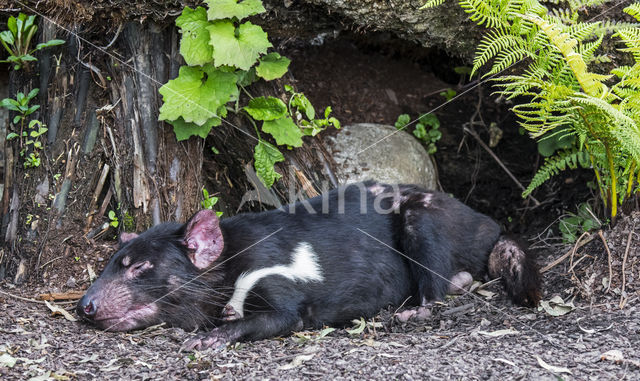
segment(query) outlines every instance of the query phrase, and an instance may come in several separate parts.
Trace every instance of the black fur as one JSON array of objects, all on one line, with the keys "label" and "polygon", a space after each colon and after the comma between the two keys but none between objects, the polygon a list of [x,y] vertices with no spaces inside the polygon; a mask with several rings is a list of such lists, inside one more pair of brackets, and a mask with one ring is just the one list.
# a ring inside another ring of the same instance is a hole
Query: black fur
[{"label": "black fur", "polygon": [[[476,212],[449,196],[408,185],[392,186],[369,182],[335,190],[326,195],[267,212],[241,215],[211,222],[210,214],[199,213],[187,224],[168,223],[154,227],[128,242],[114,255],[100,277],[78,304],[78,313],[105,329],[123,330],[142,327],[161,322],[190,329],[197,327],[217,328],[191,342],[190,347],[203,347],[231,341],[252,340],[287,334],[296,329],[344,324],[357,317],[371,317],[387,306],[397,306],[411,296],[411,304],[418,305],[442,299],[449,288],[449,281],[457,272],[466,271],[478,277],[489,273],[507,277],[505,283],[517,303],[536,304],[540,294],[535,262],[528,256],[518,257],[494,254],[494,258],[522,259],[521,273],[504,270],[497,259],[489,272],[489,255],[500,236],[499,226],[488,217]],[[233,293],[234,283],[242,273],[291,262],[292,252],[300,242],[308,242],[316,254],[324,279],[320,281],[299,282],[277,275],[266,277],[255,285],[245,303],[245,317],[232,321],[220,323],[221,309]],[[114,293],[127,294],[123,309],[111,302]],[[196,259],[201,255],[215,259],[204,268]],[[113,316],[121,315],[124,322],[119,324],[109,318]],[[391,213],[375,213],[376,206]]]}]

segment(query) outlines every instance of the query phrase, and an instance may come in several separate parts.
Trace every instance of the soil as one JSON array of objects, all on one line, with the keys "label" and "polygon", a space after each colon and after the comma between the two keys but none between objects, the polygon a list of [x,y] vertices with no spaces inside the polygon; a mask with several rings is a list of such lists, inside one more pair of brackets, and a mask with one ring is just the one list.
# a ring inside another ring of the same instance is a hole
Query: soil
[{"label": "soil", "polygon": [[[386,379],[390,378],[417,379],[640,379],[640,328],[639,309],[640,285],[639,214],[621,218],[616,226],[582,246],[544,274],[545,302],[559,296],[565,304],[551,304],[547,310],[514,307],[504,296],[498,284],[487,285],[487,290],[450,299],[436,306],[426,322],[397,323],[391,311],[383,311],[361,333],[338,329],[321,338],[323,332],[303,332],[292,336],[241,344],[230,348],[191,353],[178,352],[182,343],[192,334],[175,328],[157,327],[130,333],[106,333],[53,314],[41,301],[32,300],[42,293],[77,291],[87,287],[90,272],[98,273],[116,246],[113,241],[76,239],[63,240],[41,263],[46,288],[18,288],[5,282],[0,290],[0,379],[26,379],[30,377],[65,379],[150,379],[181,377],[187,379],[254,378],[277,379]],[[521,199],[521,189],[507,177],[499,165],[463,128],[473,128],[484,142],[489,142],[489,127],[493,121],[503,132],[502,140],[492,150],[519,181],[526,185],[540,160],[534,143],[520,134],[507,105],[489,96],[490,88],[460,81],[452,69],[459,64],[437,52],[413,49],[382,35],[373,46],[355,35],[345,35],[318,46],[284,41],[278,50],[292,59],[291,71],[298,89],[306,93],[318,110],[330,104],[341,123],[370,122],[393,124],[399,114],[408,113],[412,119],[435,108],[444,133],[435,156],[443,189],[497,219],[508,230],[538,247],[541,267],[560,257],[572,247],[558,244],[555,221],[564,210],[571,210],[590,197],[585,184],[591,174],[570,171],[555,178],[533,195],[542,203]],[[451,88],[461,95],[448,104],[440,93]],[[73,301],[57,303],[72,311]],[[468,123],[475,114],[476,125]]]}]

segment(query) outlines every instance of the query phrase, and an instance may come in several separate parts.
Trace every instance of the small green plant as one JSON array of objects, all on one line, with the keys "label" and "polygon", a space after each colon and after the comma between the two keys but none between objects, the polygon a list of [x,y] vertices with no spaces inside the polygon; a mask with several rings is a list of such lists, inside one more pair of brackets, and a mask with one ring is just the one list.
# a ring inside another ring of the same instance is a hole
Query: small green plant
[{"label": "small green plant", "polygon": [[135,230],[135,226],[134,219],[132,215],[125,211],[122,217],[122,221],[124,230],[127,232],[131,232]]},{"label": "small green plant", "polygon": [[447,102],[453,99],[457,94],[458,93],[454,90],[450,88],[449,88],[444,91],[439,93],[440,96],[444,97]]},{"label": "small green plant", "polygon": [[111,210],[109,210],[108,214],[109,222],[110,220],[109,225],[115,228],[117,228],[119,225],[119,221],[115,211]]},{"label": "small green plant", "polygon": [[[420,140],[426,145],[428,153],[433,154],[437,152],[437,148],[436,144],[442,136],[442,134],[439,129],[440,123],[437,117],[433,114],[431,113],[420,116],[413,132],[413,135]],[[410,122],[410,118],[408,114],[400,114],[394,125],[398,129],[404,129]]]},{"label": "small green plant", "polygon": [[[212,128],[221,124],[229,111],[246,114],[255,127],[258,142],[254,149],[254,165],[258,176],[268,188],[282,176],[274,170],[275,163],[284,161],[284,157],[278,148],[261,137],[260,131],[272,136],[278,145],[288,148],[302,146],[302,136],[308,135],[313,136],[328,126],[340,127],[338,120],[329,116],[331,109],[327,107],[323,118],[316,119],[314,110],[307,98],[287,86],[286,90],[290,95],[288,104],[275,97],[252,97],[245,88],[259,79],[268,81],[282,77],[288,70],[290,60],[275,52],[266,53],[272,46],[262,28],[243,19],[266,11],[261,0],[204,0],[208,7],[186,8],[175,21],[181,32],[180,51],[187,65],[180,68],[178,77],[163,85],[159,90],[164,102],[160,110],[159,120],[164,120],[171,124],[178,140],[185,140],[192,136],[206,137]],[[261,129],[257,126],[256,121],[261,122]],[[249,100],[242,99],[247,93]]]},{"label": "small green plant", "polygon": [[42,144],[40,137],[48,130],[42,122],[36,119],[28,121],[30,115],[39,109],[39,105],[29,106],[30,101],[38,94],[39,89],[35,88],[26,95],[21,92],[17,93],[16,99],[6,98],[0,101],[0,106],[17,113],[13,120],[13,126],[20,125],[20,133],[13,132],[7,133],[6,140],[21,139],[20,144],[20,156],[24,157],[24,168],[30,168],[39,167],[40,163],[40,152],[42,148]]},{"label": "small green plant", "polygon": [[33,55],[34,52],[49,47],[64,44],[64,40],[55,39],[42,43],[37,44],[35,48],[30,47],[31,41],[37,30],[37,26],[35,23],[36,16],[27,16],[26,14],[20,13],[17,18],[12,16],[7,21],[8,30],[0,32],[0,41],[9,55],[7,59],[0,62],[8,62],[14,64],[14,70],[18,70],[26,66],[29,62],[38,60]]},{"label": "small green plant", "polygon": [[[203,195],[203,199],[201,203],[202,208],[207,209],[213,210],[213,208],[219,200],[218,197],[212,196],[210,196],[210,195],[206,188],[203,188],[202,191]],[[223,213],[219,211],[216,211],[216,216],[221,217]]]},{"label": "small green plant", "polygon": [[[568,168],[574,168],[579,164],[593,169],[600,197],[612,220],[616,218],[618,205],[637,192],[640,156],[640,30],[637,23],[608,23],[579,21],[585,7],[606,1],[577,0],[568,2],[569,8],[554,7],[550,10],[536,0],[513,1],[459,0],[461,7],[470,15],[470,19],[489,29],[478,46],[474,60],[473,73],[490,62],[491,68],[485,75],[496,75],[521,60],[527,67],[519,74],[502,75],[496,78],[499,93],[509,99],[528,99],[511,108],[520,119],[519,123],[534,139],[552,139],[546,153],[554,151],[545,161],[523,193],[525,197],[553,175]],[[601,74],[603,62],[609,61],[607,55],[596,54],[608,31],[614,31],[613,37],[619,39],[626,47],[619,50],[630,53],[634,65],[614,67],[609,74]],[[640,4],[636,3],[624,8],[625,12],[640,21]],[[569,148],[557,147],[561,134],[564,139],[573,138],[574,142]],[[445,0],[429,0],[424,7],[440,5]]]},{"label": "small green plant", "polygon": [[601,227],[602,223],[593,212],[587,203],[581,203],[578,208],[577,214],[570,213],[559,221],[559,229],[562,235],[563,242],[566,244],[574,244],[581,234]]}]

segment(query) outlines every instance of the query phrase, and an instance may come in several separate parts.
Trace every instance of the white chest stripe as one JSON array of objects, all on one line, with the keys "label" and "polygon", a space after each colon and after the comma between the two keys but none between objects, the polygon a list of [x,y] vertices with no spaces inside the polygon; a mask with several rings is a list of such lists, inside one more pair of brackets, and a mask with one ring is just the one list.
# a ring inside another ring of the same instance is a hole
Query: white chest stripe
[{"label": "white chest stripe", "polygon": [[241,274],[235,284],[235,289],[231,299],[228,303],[235,311],[236,315],[240,318],[244,316],[243,308],[246,297],[250,291],[262,278],[273,275],[277,275],[285,277],[293,281],[300,281],[304,282],[319,281],[323,280],[322,270],[318,264],[317,257],[311,245],[306,242],[300,242],[293,251],[292,258],[292,263],[289,265],[277,265]]}]

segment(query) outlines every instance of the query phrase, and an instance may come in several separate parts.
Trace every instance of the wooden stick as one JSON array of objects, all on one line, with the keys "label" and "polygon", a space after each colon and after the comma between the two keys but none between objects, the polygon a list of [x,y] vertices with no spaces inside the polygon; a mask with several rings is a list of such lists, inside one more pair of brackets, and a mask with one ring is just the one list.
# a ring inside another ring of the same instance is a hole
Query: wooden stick
[{"label": "wooden stick", "polygon": [[[524,191],[526,189],[517,179],[498,157],[491,149],[491,148],[486,145],[475,131],[471,128],[465,127],[464,130],[466,132],[476,139],[476,141],[480,144],[482,148],[486,150],[490,155],[499,165],[516,184],[520,188]],[[535,206],[539,206],[541,203],[537,199],[530,195],[528,197],[534,202]]]},{"label": "wooden stick", "polygon": [[37,297],[38,300],[46,300],[50,301],[65,300],[75,300],[80,299],[83,295],[85,291],[70,291],[62,293],[51,293],[39,294]]},{"label": "wooden stick", "polygon": [[620,310],[621,309],[623,308],[625,304],[625,300],[624,296],[625,292],[626,282],[625,268],[627,260],[633,233],[635,229],[635,223],[633,227],[629,232],[628,237],[627,243],[623,260],[621,273],[622,271],[622,278],[621,297],[619,305]]},{"label": "wooden stick", "polygon": [[[543,273],[549,270],[562,262],[567,258],[577,251],[577,250],[593,240],[594,236],[589,234],[588,232],[584,232],[578,239],[574,245],[573,248],[566,252],[565,254],[548,264],[539,271]],[[583,242],[582,239],[586,234],[587,237]]]},{"label": "wooden stick", "polygon": [[601,229],[600,231],[599,229],[598,234],[599,236],[603,242],[605,248],[608,255],[609,280],[608,285],[606,290],[605,293],[608,293],[610,289],[612,281],[612,261],[611,254],[604,236]]}]

